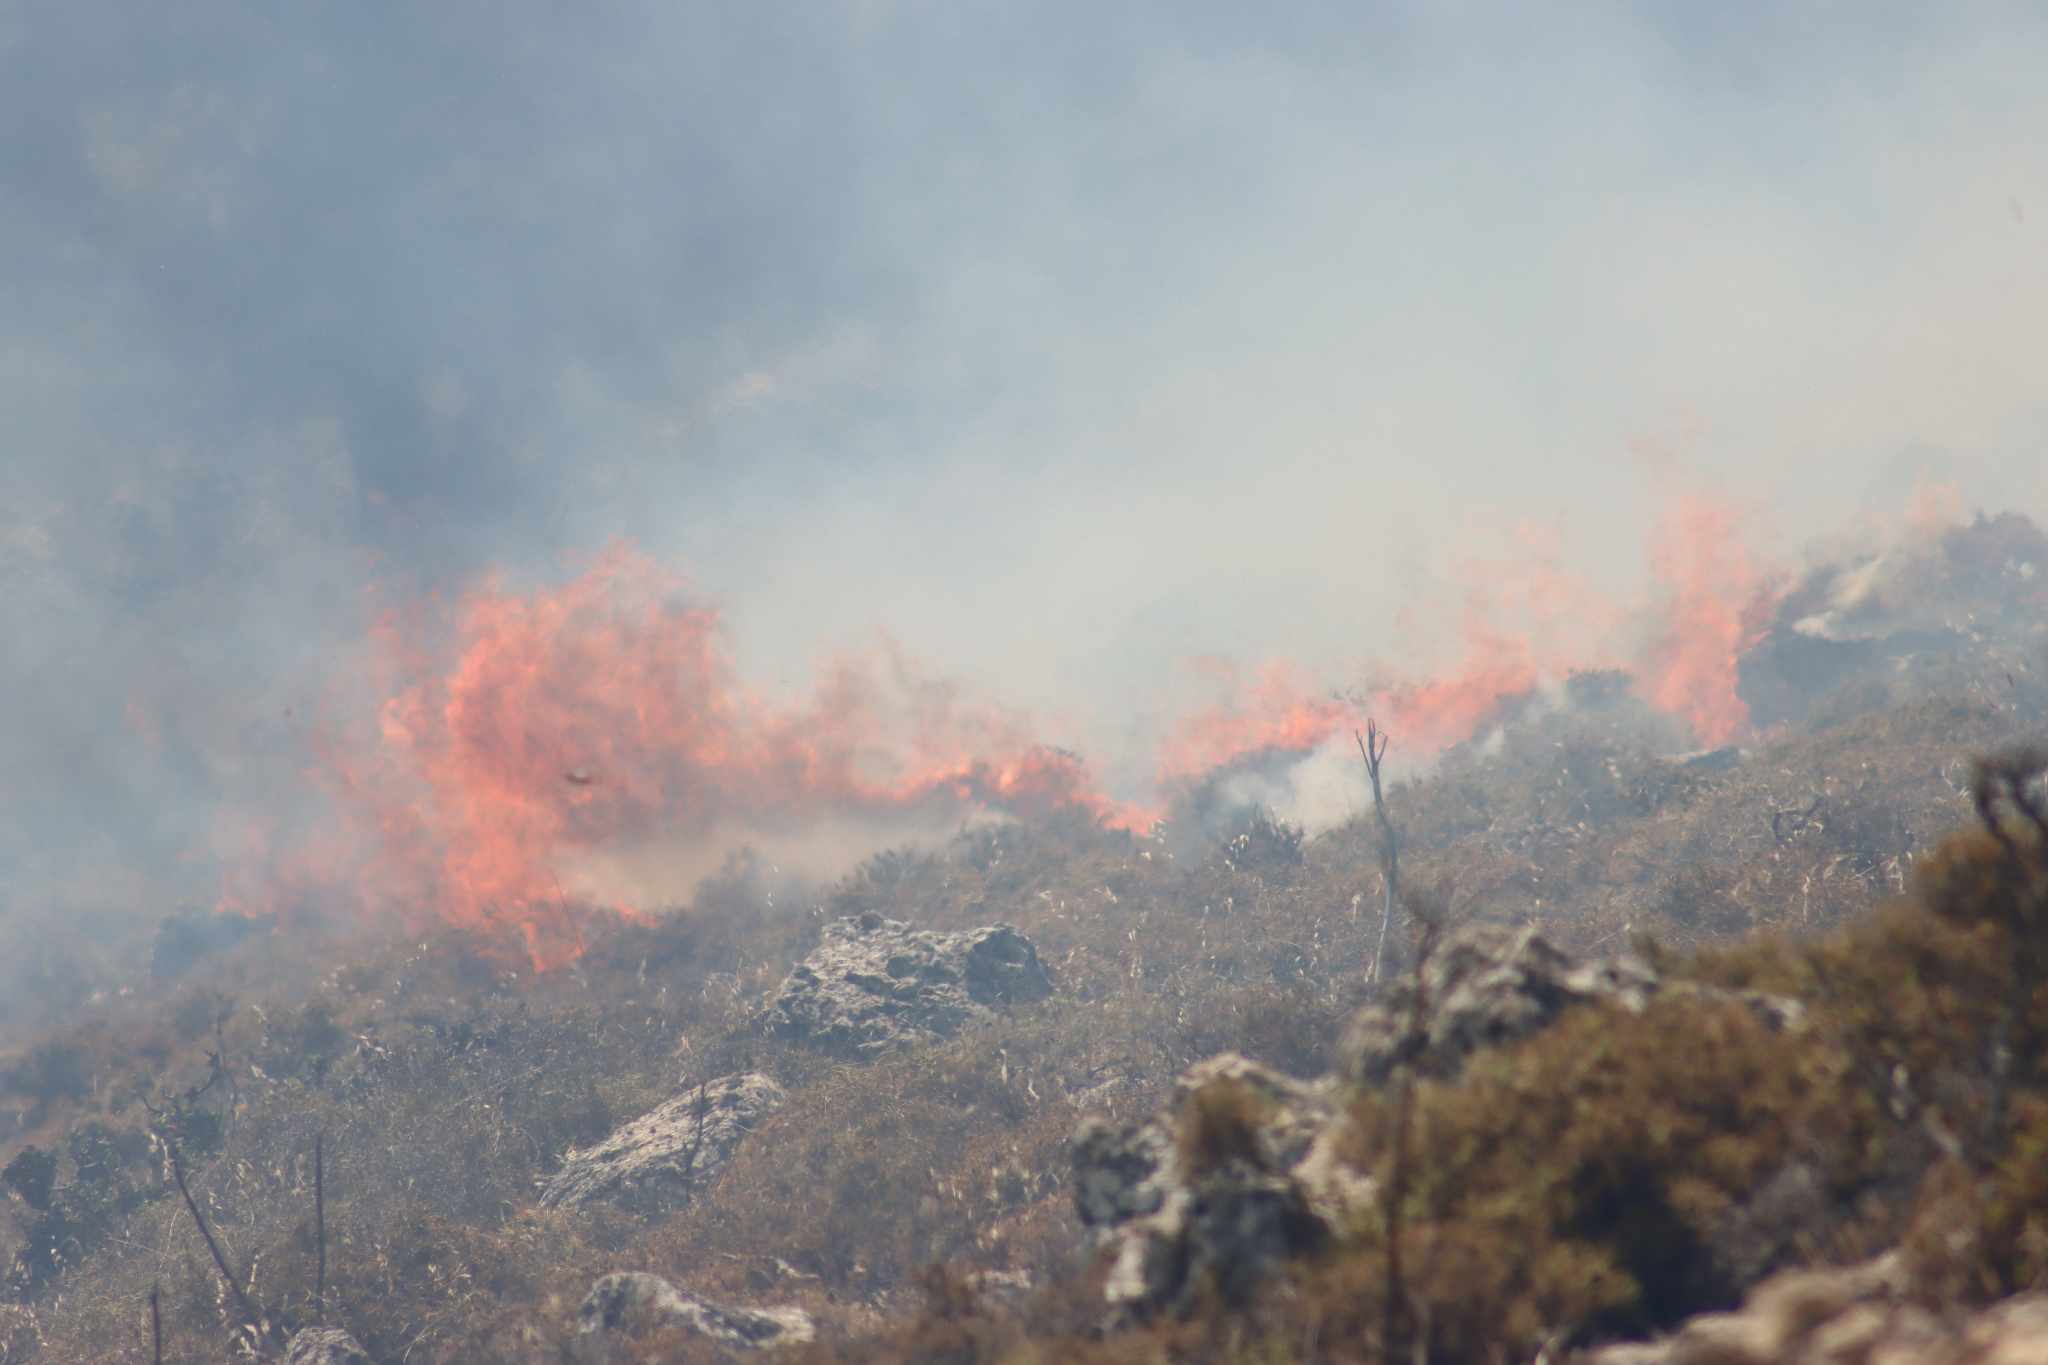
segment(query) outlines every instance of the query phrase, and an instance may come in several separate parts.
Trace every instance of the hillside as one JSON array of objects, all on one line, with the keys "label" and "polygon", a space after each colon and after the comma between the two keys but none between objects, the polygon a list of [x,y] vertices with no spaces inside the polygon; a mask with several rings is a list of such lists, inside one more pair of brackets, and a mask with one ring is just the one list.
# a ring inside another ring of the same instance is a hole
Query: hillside
[{"label": "hillside", "polygon": [[[148,1361],[154,1289],[166,1362],[281,1356],[291,1335],[319,1320],[344,1330],[373,1361],[717,1360],[770,1343],[784,1361],[1329,1360],[1554,1361],[1662,1338],[1805,1269],[1845,1267],[1828,1304],[1750,1353],[1669,1359],[1862,1359],[1808,1339],[1851,1307],[1885,1306],[1864,1345],[1914,1330],[1920,1359],[1983,1359],[2048,1266],[2048,1073],[2039,1044],[2048,1025],[2048,828],[2037,817],[2048,688],[2048,540],[2011,516],[1958,528],[1915,558],[1833,564],[1788,587],[1740,660],[1752,738],[1698,752],[1613,672],[1516,698],[1420,772],[1388,760],[1405,913],[1382,937],[1379,829],[1360,773],[1355,815],[1314,835],[1231,799],[1230,772],[1190,785],[1150,833],[1114,828],[1082,808],[974,824],[939,845],[881,851],[823,889],[738,853],[686,903],[634,920],[568,905],[586,946],[550,971],[466,929],[403,937],[358,923],[171,917],[143,941],[40,945],[52,965],[0,1065],[1,1362]],[[1158,1209],[1090,1212],[1087,1177],[1098,1160],[1184,1193],[1169,1279],[1118,1289],[1119,1247]],[[586,1166],[623,1129],[671,1150],[627,1177]],[[646,1273],[718,1309],[663,1310],[642,1281],[593,1301],[595,1282]],[[1224,1052],[1250,1061],[1191,1073]]]}]

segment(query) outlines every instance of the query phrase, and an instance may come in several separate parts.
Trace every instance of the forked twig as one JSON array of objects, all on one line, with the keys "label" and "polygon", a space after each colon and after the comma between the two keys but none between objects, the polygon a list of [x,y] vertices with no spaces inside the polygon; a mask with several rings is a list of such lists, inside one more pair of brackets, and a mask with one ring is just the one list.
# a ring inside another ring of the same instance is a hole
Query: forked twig
[{"label": "forked twig", "polygon": [[1367,973],[1367,982],[1376,983],[1381,979],[1388,937],[1395,907],[1398,903],[1399,839],[1385,807],[1382,780],[1382,764],[1390,743],[1389,736],[1369,717],[1365,732],[1353,731],[1367,771],[1380,833],[1380,859],[1383,878],[1383,908],[1378,945]]}]

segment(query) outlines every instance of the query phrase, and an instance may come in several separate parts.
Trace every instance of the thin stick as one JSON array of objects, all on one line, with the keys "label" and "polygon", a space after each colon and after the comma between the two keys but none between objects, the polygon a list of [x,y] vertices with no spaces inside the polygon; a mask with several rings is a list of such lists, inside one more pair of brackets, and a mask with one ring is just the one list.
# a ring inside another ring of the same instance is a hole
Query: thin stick
[{"label": "thin stick", "polygon": [[1369,718],[1365,733],[1354,732],[1368,775],[1381,837],[1381,864],[1383,876],[1383,910],[1379,941],[1367,975],[1369,983],[1380,981],[1389,931],[1395,907],[1399,899],[1398,880],[1399,840],[1385,808],[1382,784],[1382,764],[1390,743],[1388,735],[1377,727],[1376,721]]},{"label": "thin stick", "polygon": [[[1398,1358],[1400,1343],[1411,1327],[1422,1328],[1413,1335],[1416,1361],[1427,1361],[1427,1322],[1419,1322],[1409,1295],[1402,1246],[1405,1235],[1405,1207],[1412,1184],[1418,1060],[1409,1060],[1397,1069],[1390,1163],[1383,1217],[1387,1251],[1383,1274],[1382,1352],[1389,1361]],[[1423,919],[1412,977],[1412,993],[1407,1024],[1411,1036],[1426,1034],[1434,1004],[1429,995],[1425,970],[1437,947],[1440,922],[1433,917]]]},{"label": "thin stick", "polygon": [[[2030,790],[2048,767],[2048,750],[2023,747],[1976,762],[1972,786],[1977,812],[1988,833],[1997,841],[2020,877],[2035,875],[2028,862],[2048,866],[2048,819]],[[2027,1004],[2048,967],[2017,909],[2018,899],[2006,895],[2001,924],[2016,950],[2011,953],[2004,1007],[1992,1030],[1987,1061],[1991,1090],[1981,1145],[1987,1162],[1999,1156],[2005,1148],[2015,1052],[2026,1055],[2033,1049],[2027,1025]],[[2001,799],[2037,830],[2033,849],[2023,849],[1998,807]]]},{"label": "thin stick", "polygon": [[176,1184],[203,1237],[220,1275],[233,1294],[244,1315],[244,1322],[251,1324],[259,1323],[261,1318],[231,1270],[202,1213],[190,1192],[183,1169],[180,1153],[174,1140],[166,1132],[163,1136],[170,1159]]},{"label": "thin stick", "polygon": [[324,1325],[324,1288],[326,1264],[324,1205],[324,1133],[316,1132],[315,1167],[316,1234],[318,1250],[316,1281],[316,1324]]},{"label": "thin stick", "polygon": [[161,1324],[159,1302],[160,1294],[159,1287],[153,1283],[149,1296],[149,1303],[154,1365],[162,1365],[163,1357]]},{"label": "thin stick", "polygon": [[693,1196],[695,1192],[695,1168],[702,1145],[704,1129],[710,1106],[708,1100],[708,1080],[700,1082],[693,1104],[695,1127],[684,1165],[684,1188]]}]

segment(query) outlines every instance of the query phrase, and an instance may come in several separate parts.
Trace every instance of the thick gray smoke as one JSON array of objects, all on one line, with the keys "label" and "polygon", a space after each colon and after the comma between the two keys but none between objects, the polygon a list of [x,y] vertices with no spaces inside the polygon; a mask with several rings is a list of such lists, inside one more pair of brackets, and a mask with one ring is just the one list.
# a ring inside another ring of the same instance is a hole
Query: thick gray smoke
[{"label": "thick gray smoke", "polygon": [[1653,508],[1675,488],[1736,494],[1768,545],[1894,513],[1920,484],[1980,505],[2043,511],[2048,337],[2048,26],[2034,6],[1856,6],[1831,23],[1762,6],[1294,6],[1280,19],[1239,4],[426,5],[29,3],[0,11],[0,693],[9,818],[0,824],[0,920],[207,898],[256,811],[301,801],[310,711],[346,692],[377,604],[459,588],[489,566],[541,582],[615,537],[645,546],[728,607],[741,663],[764,689],[802,689],[818,652],[883,633],[964,686],[1034,712],[1129,785],[1202,656],[1293,657],[1317,677],[1442,645],[1423,602],[1463,556],[1493,556],[1524,522],[1549,528],[1576,572],[1630,586]]}]

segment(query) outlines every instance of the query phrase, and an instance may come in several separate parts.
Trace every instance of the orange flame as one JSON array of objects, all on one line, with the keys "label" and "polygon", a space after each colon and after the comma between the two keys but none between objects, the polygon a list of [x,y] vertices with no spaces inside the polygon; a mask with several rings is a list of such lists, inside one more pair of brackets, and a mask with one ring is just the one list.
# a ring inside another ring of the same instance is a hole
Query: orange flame
[{"label": "orange flame", "polygon": [[364,900],[425,907],[453,925],[521,933],[537,968],[574,958],[582,943],[558,875],[565,858],[634,838],[703,836],[724,822],[760,829],[830,814],[986,808],[1017,812],[1072,808],[1114,825],[1139,826],[1147,815],[1102,796],[1079,757],[1034,743],[1022,719],[962,706],[947,689],[883,681],[855,660],[839,663],[803,708],[777,709],[742,687],[723,651],[718,613],[684,598],[680,584],[639,554],[616,547],[560,589],[522,594],[490,580],[465,596],[457,612],[452,660],[432,649],[424,624],[387,614],[376,630],[388,662],[405,681],[382,706],[375,745],[329,744],[324,772],[356,835],[359,863],[351,878]]},{"label": "orange flame", "polygon": [[[1355,696],[1315,696],[1287,662],[1270,662],[1247,684],[1227,668],[1212,669],[1225,681],[1224,699],[1184,719],[1167,740],[1159,769],[1164,784],[1181,783],[1263,751],[1308,752],[1377,716],[1410,754],[1426,758],[1475,737],[1509,702],[1577,669],[1619,666],[1629,655],[1618,643],[1634,614],[1559,566],[1555,547],[1540,527],[1515,528],[1516,555],[1508,560],[1473,561],[1462,568],[1466,586],[1459,655],[1453,665],[1425,677],[1384,679]],[[1740,539],[1735,510],[1703,496],[1681,499],[1658,528],[1651,568],[1664,600],[1655,608],[1663,624],[1637,669],[1643,694],[1654,706],[1684,721],[1702,743],[1727,743],[1749,732],[1749,716],[1736,691],[1738,657],[1757,639],[1778,596]]]},{"label": "orange flame", "polygon": [[[840,659],[802,703],[771,702],[744,686],[726,653],[720,616],[643,555],[616,546],[560,587],[524,593],[487,579],[438,620],[424,607],[384,614],[373,635],[390,682],[370,734],[327,728],[317,770],[343,817],[311,838],[243,863],[258,891],[239,882],[230,902],[249,909],[293,896],[341,896],[364,907],[520,939],[536,967],[556,966],[581,952],[583,917],[563,891],[563,870],[641,840],[699,840],[804,828],[836,817],[1076,810],[1110,827],[1148,829],[1153,812],[1105,796],[1079,756],[1042,744],[1026,717],[967,703],[896,656]],[[1524,532],[1517,560],[1470,569],[1456,663],[1427,677],[1387,677],[1353,693],[1317,693],[1290,664],[1273,662],[1245,677],[1222,665],[1223,697],[1172,728],[1154,770],[1167,791],[1261,751],[1307,752],[1378,716],[1409,754],[1424,757],[1471,738],[1544,681],[1627,657],[1615,645],[1630,614],[1563,570],[1536,537]],[[1749,719],[1735,691],[1736,662],[1777,597],[1741,542],[1731,509],[1697,497],[1681,501],[1660,529],[1651,562],[1666,625],[1636,669],[1644,697],[1714,744],[1745,734]]]},{"label": "orange flame", "polygon": [[1686,720],[1700,743],[1727,744],[1751,732],[1749,712],[1737,692],[1739,656],[1760,638],[1779,594],[1758,568],[1737,533],[1734,509],[1723,503],[1695,496],[1682,498],[1658,526],[1652,552],[1652,572],[1668,596],[1666,623],[1652,647],[1643,672],[1643,693],[1655,707]]},{"label": "orange flame", "polygon": [[1266,664],[1247,685],[1226,661],[1205,661],[1205,669],[1223,680],[1226,698],[1185,718],[1166,739],[1157,769],[1162,784],[1171,786],[1208,773],[1249,755],[1266,752],[1306,752],[1363,720],[1354,705],[1341,697],[1311,695],[1293,666],[1281,660]]}]

